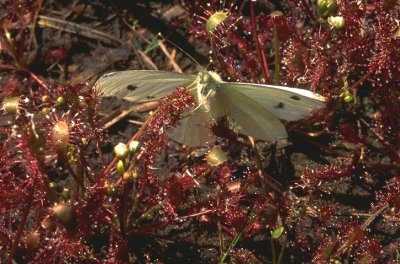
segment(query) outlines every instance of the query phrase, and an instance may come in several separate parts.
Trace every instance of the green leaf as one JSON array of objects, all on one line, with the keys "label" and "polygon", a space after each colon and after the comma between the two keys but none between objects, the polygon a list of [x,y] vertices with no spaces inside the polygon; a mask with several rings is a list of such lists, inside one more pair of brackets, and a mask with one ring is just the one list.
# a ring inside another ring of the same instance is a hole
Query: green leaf
[{"label": "green leaf", "polygon": [[279,239],[283,233],[284,232],[284,228],[283,226],[278,228],[274,230],[273,230],[271,234],[273,239]]}]

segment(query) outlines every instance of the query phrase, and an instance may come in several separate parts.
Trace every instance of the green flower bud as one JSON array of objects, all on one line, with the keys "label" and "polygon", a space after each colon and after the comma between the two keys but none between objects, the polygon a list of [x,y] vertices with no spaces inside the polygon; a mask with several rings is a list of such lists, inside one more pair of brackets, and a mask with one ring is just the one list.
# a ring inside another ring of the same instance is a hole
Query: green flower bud
[{"label": "green flower bud", "polygon": [[25,242],[26,246],[28,250],[32,250],[37,249],[40,245],[41,242],[40,233],[36,231],[31,231],[26,235]]},{"label": "green flower bud", "polygon": [[62,186],[55,182],[50,182],[49,185],[49,187],[59,193],[61,193],[63,189]]},{"label": "green flower bud", "polygon": [[51,182],[50,181],[49,186],[51,189],[56,189],[58,186],[59,185],[55,182]]},{"label": "green flower bud", "polygon": [[140,142],[138,141],[133,141],[129,143],[129,150],[131,153],[136,154],[140,149]]},{"label": "green flower bud", "polygon": [[70,199],[70,190],[67,188],[63,188],[62,193],[61,192],[62,197],[66,200]]},{"label": "green flower bud", "polygon": [[64,226],[68,227],[72,227],[75,221],[73,208],[72,207],[71,205],[64,203],[60,204],[58,204],[53,207],[52,210],[53,212],[61,222]]},{"label": "green flower bud", "polygon": [[118,197],[119,193],[119,189],[114,184],[110,184],[106,183],[105,186],[107,194],[107,196],[114,198]]},{"label": "green flower bud", "polygon": [[335,15],[338,6],[336,0],[318,0],[317,3],[317,13],[318,17],[323,18],[324,18]]},{"label": "green flower bud", "polygon": [[68,160],[71,164],[76,163],[78,162],[77,155],[77,148],[73,146],[69,146],[68,149],[67,154],[67,158]]},{"label": "green flower bud", "polygon": [[114,148],[114,152],[117,158],[121,160],[126,158],[129,152],[129,150],[127,145],[123,143],[118,143]]},{"label": "green flower bud", "polygon": [[61,105],[65,103],[65,98],[61,96],[59,96],[59,98],[58,96],[56,100],[57,104]]},{"label": "green flower bud", "polygon": [[327,20],[329,25],[330,25],[334,28],[338,30],[339,30],[343,29],[345,25],[345,21],[343,17],[341,16],[329,16]]},{"label": "green flower bud", "polygon": [[118,175],[123,175],[125,171],[125,166],[123,161],[121,160],[119,160],[116,166],[117,172],[120,174]]}]

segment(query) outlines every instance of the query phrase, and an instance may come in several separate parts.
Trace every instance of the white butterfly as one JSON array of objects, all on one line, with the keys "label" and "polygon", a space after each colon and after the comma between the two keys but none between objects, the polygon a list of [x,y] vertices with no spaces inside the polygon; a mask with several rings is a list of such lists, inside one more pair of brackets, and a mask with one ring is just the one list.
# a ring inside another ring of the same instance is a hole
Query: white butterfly
[{"label": "white butterfly", "polygon": [[154,70],[133,70],[128,71],[113,72],[104,75],[94,84],[107,96],[115,96],[129,101],[140,102],[159,99],[173,92],[176,87],[185,87],[196,100],[197,106],[189,115],[181,120],[181,125],[172,133],[171,138],[183,144],[190,146],[199,146],[212,139],[204,125],[211,120],[226,116],[238,125],[239,132],[259,140],[274,141],[288,137],[284,126],[279,119],[290,121],[301,119],[313,110],[324,107],[324,97],[308,90],[270,85],[233,82],[224,82],[217,73],[209,71],[202,71],[195,75]]}]

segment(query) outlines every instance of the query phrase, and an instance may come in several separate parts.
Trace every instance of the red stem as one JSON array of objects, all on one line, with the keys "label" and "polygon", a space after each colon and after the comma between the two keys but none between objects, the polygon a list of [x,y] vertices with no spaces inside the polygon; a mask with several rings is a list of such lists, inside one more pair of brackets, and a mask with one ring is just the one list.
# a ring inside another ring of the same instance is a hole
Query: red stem
[{"label": "red stem", "polygon": [[360,120],[378,140],[381,144],[385,146],[393,155],[394,156],[393,158],[397,161],[395,162],[400,163],[400,152],[398,151],[391,145],[385,140],[385,138],[373,130],[369,124],[363,119],[361,118]]},{"label": "red stem", "polygon": [[315,17],[308,4],[305,0],[301,0],[302,5],[303,5],[306,12],[309,17],[313,20],[315,20]]},{"label": "red stem", "polygon": [[66,163],[66,167],[69,172],[71,175],[82,189],[84,192],[86,188],[85,188],[83,179],[77,175],[73,169],[68,161]]},{"label": "red stem", "polygon": [[21,221],[18,227],[17,233],[16,234],[11,248],[10,253],[7,260],[7,264],[12,264],[12,261],[15,253],[18,247],[19,242],[27,220],[32,204],[33,199],[28,199],[28,204],[23,213]]},{"label": "red stem", "polygon": [[260,40],[258,36],[256,23],[254,6],[253,1],[248,1],[250,2],[250,6],[251,16],[250,15],[253,37],[254,41],[256,44],[258,56],[261,61],[261,67],[263,75],[265,79],[265,82],[268,82],[270,80],[270,76],[268,68],[268,64],[264,49],[261,46]]},{"label": "red stem", "polygon": [[359,85],[367,79],[369,78],[372,73],[374,69],[372,69],[367,72],[367,73],[362,76],[362,78],[357,81],[351,86],[349,90],[353,90],[357,89]]}]

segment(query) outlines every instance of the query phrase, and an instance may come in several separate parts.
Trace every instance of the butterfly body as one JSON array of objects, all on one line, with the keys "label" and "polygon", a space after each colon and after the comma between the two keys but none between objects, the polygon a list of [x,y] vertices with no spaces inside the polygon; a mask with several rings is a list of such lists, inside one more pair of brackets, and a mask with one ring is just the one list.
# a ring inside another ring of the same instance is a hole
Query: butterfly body
[{"label": "butterfly body", "polygon": [[204,127],[206,123],[213,119],[218,119],[227,115],[236,125],[239,132],[253,137],[260,140],[274,141],[286,138],[287,134],[285,128],[280,119],[291,121],[303,118],[313,110],[323,107],[324,103],[324,97],[306,90],[288,87],[259,84],[232,82],[224,82],[217,73],[204,70],[195,75],[177,73],[161,71],[138,71],[134,70],[106,74],[97,81],[95,85],[100,88],[105,96],[115,96],[128,100],[138,102],[159,99],[173,92],[176,87],[183,86],[190,92],[198,104],[186,117],[181,120],[181,125],[172,133],[171,137],[178,142],[191,146],[199,146],[213,138]]},{"label": "butterfly body", "polygon": [[216,92],[217,92],[218,86],[222,81],[222,80],[218,74],[214,72],[208,71],[202,70],[204,71],[199,72],[198,76],[192,85],[194,87],[196,94],[195,99],[197,99],[197,104],[199,107],[203,107],[208,111],[212,110],[211,109],[210,103],[210,99],[214,97]]}]

